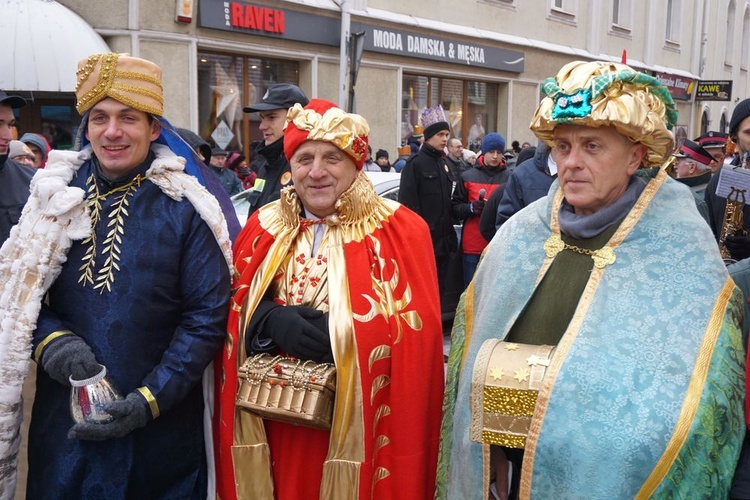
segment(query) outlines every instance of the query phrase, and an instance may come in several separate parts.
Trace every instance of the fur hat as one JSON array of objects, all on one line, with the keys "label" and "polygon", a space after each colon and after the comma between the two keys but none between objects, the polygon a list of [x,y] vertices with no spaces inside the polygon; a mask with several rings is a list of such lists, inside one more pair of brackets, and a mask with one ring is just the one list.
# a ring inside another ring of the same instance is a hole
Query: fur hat
[{"label": "fur hat", "polygon": [[422,120],[422,124],[424,127],[424,138],[427,140],[442,130],[449,131],[450,127],[443,109],[441,105],[439,105],[435,108],[427,108],[423,111],[421,116]]},{"label": "fur hat", "polygon": [[284,138],[284,153],[287,159],[291,159],[294,153],[301,144],[308,140],[327,141],[335,145],[349,156],[354,162],[358,170],[362,169],[368,150],[369,125],[365,119],[359,115],[347,113],[332,102],[321,99],[313,99],[303,108],[300,104],[296,104],[288,110]]},{"label": "fur hat", "polygon": [[729,132],[730,137],[736,137],[737,131],[741,122],[750,115],[750,97],[740,102],[735,108],[730,121]]},{"label": "fur hat", "polygon": [[482,142],[482,146],[481,150],[483,154],[491,151],[495,150],[503,152],[505,148],[505,139],[498,133],[494,132],[486,135]]},{"label": "fur hat", "polygon": [[575,61],[564,65],[555,78],[547,78],[543,83],[542,88],[546,96],[539,105],[532,119],[530,127],[537,136],[549,145],[553,144],[554,130],[558,125],[569,124],[592,127],[613,126],[621,134],[633,141],[644,145],[649,149],[643,163],[649,166],[661,166],[673,150],[674,138],[671,130],[676,121],[677,112],[669,90],[653,77],[636,71],[624,64],[599,61],[587,62]]},{"label": "fur hat", "polygon": [[92,55],[78,62],[77,81],[75,92],[77,100],[76,107],[81,116],[98,102],[106,98],[112,98],[134,109],[160,117],[163,113],[163,90],[161,80],[161,68],[153,62],[123,54],[108,53]]}]

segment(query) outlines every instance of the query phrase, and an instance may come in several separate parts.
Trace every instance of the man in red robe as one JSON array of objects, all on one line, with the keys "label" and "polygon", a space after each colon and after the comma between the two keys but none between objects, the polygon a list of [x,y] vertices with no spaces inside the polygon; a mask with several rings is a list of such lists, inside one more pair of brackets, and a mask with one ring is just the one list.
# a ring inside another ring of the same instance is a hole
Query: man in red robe
[{"label": "man in red robe", "polygon": [[[436,273],[428,228],[420,217],[396,202],[378,197],[361,169],[366,156],[369,127],[361,116],[346,113],[330,102],[316,99],[304,108],[298,104],[289,110],[283,148],[292,168],[293,186],[283,189],[280,199],[254,213],[235,244],[235,280],[226,343],[217,366],[216,462],[218,496],[222,499],[320,499],[389,498],[432,499],[434,492],[443,385],[442,330]],[[237,373],[250,352],[279,352],[316,362],[335,361],[337,384],[331,430],[319,430],[265,419],[235,406],[238,384]]]}]

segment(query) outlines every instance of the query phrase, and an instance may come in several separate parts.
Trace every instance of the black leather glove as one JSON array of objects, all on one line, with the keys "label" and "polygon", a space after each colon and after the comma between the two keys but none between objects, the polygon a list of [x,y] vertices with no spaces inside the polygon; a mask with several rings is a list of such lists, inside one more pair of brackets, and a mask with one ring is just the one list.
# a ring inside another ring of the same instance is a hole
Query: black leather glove
[{"label": "black leather glove", "polygon": [[69,379],[71,375],[74,380],[84,380],[92,377],[101,372],[103,366],[98,363],[93,352],[83,339],[75,335],[65,335],[52,342],[44,349],[40,363],[45,372],[53,379],[66,386],[70,386]]},{"label": "black leather glove", "polygon": [[102,406],[103,410],[115,418],[109,423],[88,423],[76,424],[69,430],[68,439],[75,439],[99,441],[114,438],[121,438],[138,428],[145,426],[151,419],[150,409],[145,398],[139,392],[131,392],[125,399],[107,403]]},{"label": "black leather glove", "polygon": [[479,215],[482,213],[486,203],[486,199],[481,199],[470,203],[470,207],[471,211],[474,215]]},{"label": "black leather glove", "polygon": [[728,235],[725,240],[725,245],[733,259],[738,260],[738,261],[750,257],[750,237],[747,237]]},{"label": "black leather glove", "polygon": [[271,339],[283,350],[290,355],[301,359],[319,362],[333,362],[332,352],[327,324],[327,315],[319,310],[304,306],[280,306],[271,311],[260,326],[259,330],[260,334]]}]

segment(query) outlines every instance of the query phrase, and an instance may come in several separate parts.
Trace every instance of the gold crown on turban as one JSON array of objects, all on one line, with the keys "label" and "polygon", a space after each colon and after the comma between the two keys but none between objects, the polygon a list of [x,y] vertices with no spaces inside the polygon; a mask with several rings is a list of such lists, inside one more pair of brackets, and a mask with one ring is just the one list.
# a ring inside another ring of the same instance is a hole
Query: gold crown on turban
[{"label": "gold crown on turban", "polygon": [[565,123],[593,127],[614,126],[617,131],[631,140],[645,145],[649,150],[643,162],[648,166],[660,166],[667,160],[673,149],[674,139],[671,130],[677,120],[677,111],[668,89],[652,76],[635,71],[627,65],[601,61],[589,62],[575,61],[564,66],[554,78],[546,78],[541,87],[546,96],[539,105],[532,119],[530,128],[541,140],[553,147],[554,128]]},{"label": "gold crown on turban", "polygon": [[134,109],[158,116],[163,115],[163,90],[161,80],[161,68],[152,62],[125,54],[106,53],[92,55],[78,63],[76,93],[77,102],[76,107],[81,116],[97,103],[106,98],[112,98]]}]

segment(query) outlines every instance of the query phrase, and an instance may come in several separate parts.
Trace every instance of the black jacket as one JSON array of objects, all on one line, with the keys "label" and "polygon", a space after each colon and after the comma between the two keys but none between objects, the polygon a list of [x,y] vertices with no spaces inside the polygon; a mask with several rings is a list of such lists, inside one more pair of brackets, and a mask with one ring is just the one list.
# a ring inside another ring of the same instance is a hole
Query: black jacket
[{"label": "black jacket", "polygon": [[261,156],[265,159],[265,163],[258,168],[258,175],[256,181],[256,187],[261,181],[262,185],[261,190],[252,192],[249,197],[250,206],[248,214],[248,218],[258,209],[267,204],[280,198],[280,190],[284,187],[292,185],[291,174],[291,169],[283,151],[283,137],[273,143],[267,146],[263,143],[259,144],[259,147],[255,149],[255,153]]},{"label": "black jacket", "polygon": [[18,221],[22,210],[28,199],[30,193],[29,184],[36,171],[35,169],[11,160],[6,160],[4,164],[0,164],[0,245],[2,245],[8,237],[11,229]]},{"label": "black jacket", "polygon": [[451,215],[451,198],[453,187],[453,182],[441,152],[424,143],[419,152],[408,160],[401,173],[399,196],[399,202],[417,213],[427,222],[431,235],[434,252],[436,257],[449,255],[457,250],[458,243]]}]

